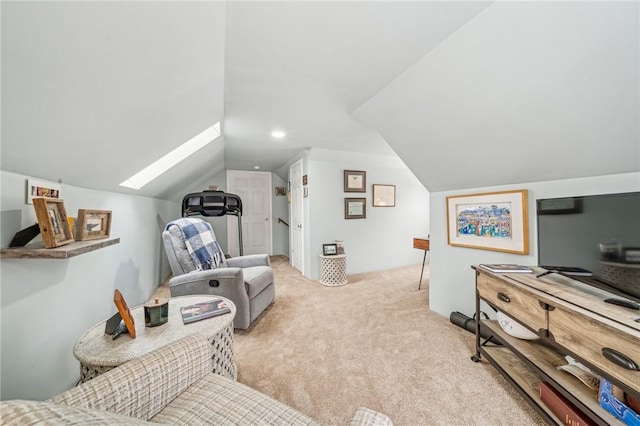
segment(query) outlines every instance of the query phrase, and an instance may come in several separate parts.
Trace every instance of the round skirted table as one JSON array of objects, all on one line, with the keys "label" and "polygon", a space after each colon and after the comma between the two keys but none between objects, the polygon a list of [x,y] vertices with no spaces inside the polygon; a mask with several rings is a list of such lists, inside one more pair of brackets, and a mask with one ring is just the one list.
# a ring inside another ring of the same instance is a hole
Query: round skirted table
[{"label": "round skirted table", "polygon": [[320,283],[327,286],[339,286],[347,284],[346,265],[346,254],[340,254],[336,255],[328,255],[330,256],[320,255],[321,264],[320,265]]},{"label": "round skirted table", "polygon": [[[235,380],[238,376],[233,354],[233,322],[236,312],[236,306],[229,300],[220,296],[197,295],[199,296],[182,296],[169,299],[169,314],[167,323],[154,327],[145,327],[144,306],[139,306],[130,310],[135,322],[136,338],[131,338],[130,334],[124,334],[114,340],[109,334],[105,334],[106,320],[96,325],[81,336],[74,347],[73,354],[80,362],[81,382],[85,382],[130,360],[141,356],[168,343],[194,333],[205,335],[212,345],[213,372]],[[180,308],[186,306],[215,299],[223,299],[231,309],[230,313],[185,324],[182,318]]]}]

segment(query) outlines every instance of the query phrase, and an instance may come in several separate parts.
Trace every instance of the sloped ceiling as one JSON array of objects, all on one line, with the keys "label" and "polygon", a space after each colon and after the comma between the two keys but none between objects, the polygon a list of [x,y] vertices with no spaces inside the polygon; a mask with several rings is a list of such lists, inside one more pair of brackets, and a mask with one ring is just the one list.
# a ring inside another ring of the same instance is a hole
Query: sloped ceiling
[{"label": "sloped ceiling", "polygon": [[[117,185],[132,175],[223,118],[225,14],[225,4],[217,2],[2,2],[2,170],[14,172],[88,188],[135,193]],[[136,193],[164,198],[173,196],[172,190],[216,168],[224,169],[222,150],[214,144],[207,147],[187,165],[172,171]]]},{"label": "sloped ceiling", "polygon": [[[638,53],[638,3],[608,2],[2,2],[2,170],[96,189],[135,193],[117,184],[219,120],[224,136],[136,193],[166,199],[181,199],[185,188],[206,184],[206,180],[225,169],[276,171],[299,151],[312,147],[399,156],[430,191],[640,171]],[[288,137],[278,141],[269,136],[273,129],[284,129]]]},{"label": "sloped ceiling", "polygon": [[353,115],[377,129],[429,190],[436,191],[633,172],[640,171],[640,68],[639,2],[500,2],[492,5],[443,42],[357,110]]}]

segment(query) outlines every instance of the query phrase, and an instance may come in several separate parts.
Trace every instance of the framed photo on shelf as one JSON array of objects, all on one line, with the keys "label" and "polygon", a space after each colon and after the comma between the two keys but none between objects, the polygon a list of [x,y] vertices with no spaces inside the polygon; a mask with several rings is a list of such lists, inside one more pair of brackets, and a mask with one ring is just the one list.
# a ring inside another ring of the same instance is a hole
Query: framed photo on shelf
[{"label": "framed photo on shelf", "polygon": [[366,198],[345,198],[345,219],[355,219],[366,218]]},{"label": "framed photo on shelf", "polygon": [[328,256],[337,255],[338,253],[338,249],[337,244],[333,243],[329,243],[331,244],[323,244],[323,254],[324,256]]},{"label": "framed photo on shelf", "polygon": [[286,196],[286,187],[275,187],[275,195],[278,196]]},{"label": "framed photo on shelf", "polygon": [[395,185],[373,184],[373,192],[372,205],[375,207],[395,207],[395,199],[396,189]]},{"label": "framed photo on shelf", "polygon": [[76,240],[81,241],[105,238],[109,237],[110,233],[112,213],[111,211],[103,210],[97,210],[79,209],[78,213],[78,217],[76,221]]},{"label": "framed photo on shelf", "polygon": [[529,254],[527,206],[528,190],[515,190],[498,192],[453,196],[446,197],[447,210],[448,244],[452,246],[481,249],[519,254]]},{"label": "framed photo on shelf", "polygon": [[70,228],[63,200],[54,198],[34,197],[33,203],[44,246],[46,248],[55,248],[70,243],[74,241],[73,235]]},{"label": "framed photo on shelf", "polygon": [[366,192],[366,171],[344,170],[344,192],[359,192],[363,193]]}]

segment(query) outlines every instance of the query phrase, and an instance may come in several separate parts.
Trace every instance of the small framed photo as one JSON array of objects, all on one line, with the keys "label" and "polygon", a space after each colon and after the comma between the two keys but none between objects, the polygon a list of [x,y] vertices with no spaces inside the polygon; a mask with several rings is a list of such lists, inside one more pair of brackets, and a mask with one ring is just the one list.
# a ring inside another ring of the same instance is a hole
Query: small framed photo
[{"label": "small framed photo", "polygon": [[61,197],[61,185],[57,183],[32,179],[27,179],[27,187],[26,200],[27,204],[33,204],[33,198],[38,197],[42,197],[60,199]]},{"label": "small framed photo", "polygon": [[128,332],[131,337],[134,338],[136,337],[135,321],[125,300],[123,296],[119,290],[115,288],[114,295],[114,302],[121,317],[124,322]]},{"label": "small framed photo", "polygon": [[104,238],[109,237],[110,233],[112,213],[111,211],[103,210],[97,210],[79,209],[76,228],[77,240],[80,241]]},{"label": "small framed photo", "polygon": [[286,187],[275,187],[275,195],[278,196],[285,196],[286,194]]},{"label": "small framed photo", "polygon": [[355,219],[366,218],[366,198],[345,198],[345,219]]},{"label": "small framed photo", "polygon": [[359,192],[363,193],[366,192],[366,171],[344,170],[344,192]]},{"label": "small framed photo", "polygon": [[396,189],[395,185],[373,184],[373,196],[372,203],[374,207],[395,207],[395,199]]},{"label": "small framed photo", "polygon": [[330,256],[337,255],[338,253],[338,249],[337,244],[333,243],[329,243],[331,244],[323,244],[323,255],[326,256]]},{"label": "small framed photo", "polygon": [[302,183],[303,185],[307,185],[308,183],[308,175],[303,175],[302,179]]},{"label": "small framed photo", "polygon": [[52,198],[37,197],[33,199],[33,203],[44,246],[46,248],[55,248],[70,243],[74,241],[73,235],[70,228],[63,200]]}]

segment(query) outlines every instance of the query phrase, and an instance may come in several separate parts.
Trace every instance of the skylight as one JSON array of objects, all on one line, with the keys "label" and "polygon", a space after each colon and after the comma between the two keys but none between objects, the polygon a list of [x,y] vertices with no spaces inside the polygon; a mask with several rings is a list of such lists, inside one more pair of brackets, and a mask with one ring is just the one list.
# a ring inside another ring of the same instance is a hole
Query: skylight
[{"label": "skylight", "polygon": [[167,154],[144,169],[129,178],[119,185],[138,190],[157,177],[189,156],[205,146],[220,136],[220,123],[218,122],[211,127],[207,129]]}]

